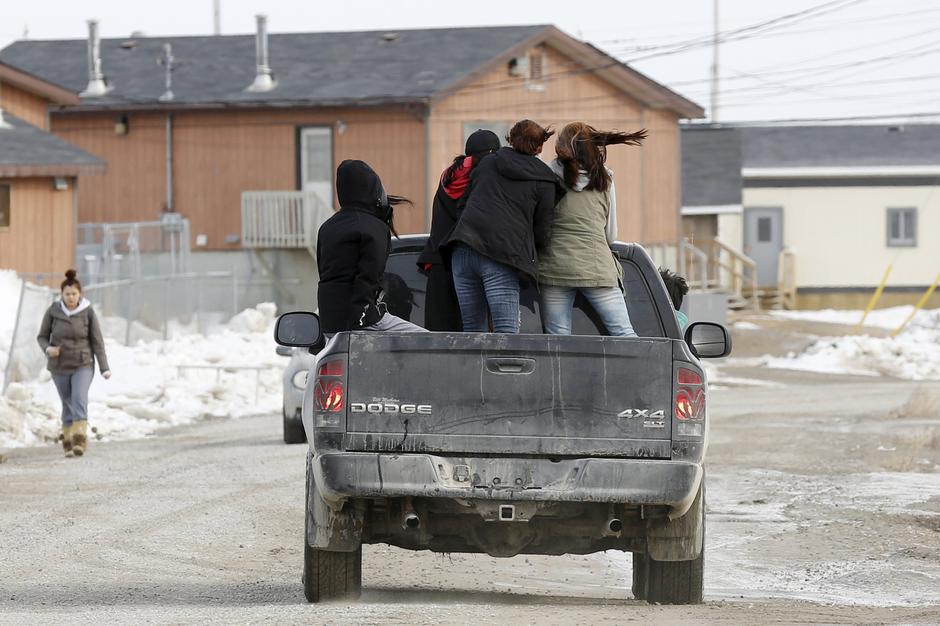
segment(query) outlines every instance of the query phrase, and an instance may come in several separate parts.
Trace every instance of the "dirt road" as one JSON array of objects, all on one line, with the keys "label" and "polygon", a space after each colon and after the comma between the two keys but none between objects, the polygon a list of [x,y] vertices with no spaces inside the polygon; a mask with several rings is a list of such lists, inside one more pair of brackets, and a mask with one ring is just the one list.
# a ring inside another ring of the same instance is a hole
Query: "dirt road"
[{"label": "dirt road", "polygon": [[365,548],[362,602],[354,605],[307,605],[300,587],[305,448],[281,444],[279,415],[205,423],[134,442],[93,443],[89,455],[80,460],[63,458],[56,448],[35,448],[8,452],[0,465],[0,623],[81,622],[297,623],[620,623],[626,621],[668,623],[940,623],[940,385],[768,371],[728,366],[729,380],[745,376],[763,386],[724,385],[712,393],[705,605],[694,607],[654,607],[631,600],[629,555],[610,553],[581,557],[518,557],[506,560],[474,555],[445,556],[374,546]]}]

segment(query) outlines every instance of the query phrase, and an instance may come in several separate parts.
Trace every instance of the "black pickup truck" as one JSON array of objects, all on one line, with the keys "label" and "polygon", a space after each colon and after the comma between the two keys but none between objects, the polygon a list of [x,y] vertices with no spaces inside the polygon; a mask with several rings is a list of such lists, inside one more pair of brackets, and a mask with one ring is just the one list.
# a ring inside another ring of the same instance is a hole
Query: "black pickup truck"
[{"label": "black pickup truck", "polygon": [[[543,335],[536,289],[521,293],[522,331],[518,336],[483,333],[338,333],[323,347],[318,321],[312,313],[288,313],[280,318],[275,333],[279,344],[320,350],[306,390],[302,417],[308,440],[303,584],[306,598],[312,602],[360,594],[362,543],[384,543],[408,549],[441,552],[483,552],[494,556],[583,554],[609,550],[633,552],[633,597],[659,603],[698,603],[702,598],[705,509],[704,459],[707,443],[707,380],[698,358],[726,356],[731,348],[729,333],[719,324],[691,323],[683,339],[661,277],[647,253],[639,245],[615,244],[611,247],[622,263],[628,308],[639,338],[604,337],[602,324],[586,302],[577,300],[572,336]],[[386,298],[392,313],[422,324],[425,279],[415,264],[426,238],[411,235],[396,241],[386,269]]]}]

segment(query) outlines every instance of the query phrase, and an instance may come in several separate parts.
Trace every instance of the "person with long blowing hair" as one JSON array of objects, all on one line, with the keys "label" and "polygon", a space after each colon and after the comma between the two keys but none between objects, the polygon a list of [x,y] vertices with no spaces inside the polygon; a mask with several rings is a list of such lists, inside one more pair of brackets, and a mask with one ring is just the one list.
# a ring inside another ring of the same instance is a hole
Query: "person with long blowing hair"
[{"label": "person with long blowing hair", "polygon": [[540,255],[538,268],[544,328],[551,334],[570,334],[573,302],[578,291],[591,303],[610,335],[636,336],[630,320],[622,285],[622,267],[608,246],[616,237],[616,196],[611,172],[606,166],[607,147],[611,145],[640,145],[647,134],[645,129],[632,133],[598,130],[584,122],[575,122],[565,126],[556,138],[556,158],[548,165],[563,180],[567,193],[555,209],[550,241]]}]

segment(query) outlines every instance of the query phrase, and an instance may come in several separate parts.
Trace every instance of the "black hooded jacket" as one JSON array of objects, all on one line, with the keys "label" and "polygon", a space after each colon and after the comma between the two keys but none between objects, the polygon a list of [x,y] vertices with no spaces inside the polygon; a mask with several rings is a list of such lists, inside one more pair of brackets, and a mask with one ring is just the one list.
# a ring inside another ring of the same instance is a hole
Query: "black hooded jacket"
[{"label": "black hooded jacket", "polygon": [[471,173],[469,188],[461,200],[463,207],[456,226],[444,246],[462,243],[489,258],[514,268],[533,280],[537,279],[536,249],[548,245],[555,206],[565,193],[561,182],[547,164],[535,157],[504,147],[491,156],[485,157]]},{"label": "black hooded jacket", "polygon": [[368,164],[354,160],[345,160],[337,168],[336,185],[338,198],[341,208],[319,228],[317,246],[317,261],[319,273],[318,300],[322,332],[329,333],[358,329],[377,323],[384,313],[379,304],[383,298],[381,286],[386,263],[391,247],[391,235],[388,223],[392,213],[381,180]]}]

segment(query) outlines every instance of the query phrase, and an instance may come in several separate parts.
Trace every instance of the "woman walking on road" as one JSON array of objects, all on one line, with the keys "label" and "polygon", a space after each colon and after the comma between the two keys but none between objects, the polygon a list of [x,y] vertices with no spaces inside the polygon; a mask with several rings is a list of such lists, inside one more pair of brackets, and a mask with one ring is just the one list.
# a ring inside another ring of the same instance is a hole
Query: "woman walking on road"
[{"label": "woman walking on road", "polygon": [[550,164],[551,169],[564,180],[567,193],[555,209],[550,241],[539,258],[539,275],[543,322],[547,333],[570,335],[573,303],[578,290],[588,300],[602,320],[609,335],[636,336],[629,317],[622,284],[622,268],[608,246],[616,237],[616,199],[611,170],[606,169],[606,146],[617,144],[639,145],[646,136],[645,129],[631,134],[600,131],[582,122],[567,124],[556,139],[556,158]]},{"label": "woman walking on road", "polygon": [[53,303],[45,313],[37,339],[48,360],[47,367],[51,374],[62,403],[63,447],[67,457],[84,455],[87,444],[87,417],[88,391],[93,378],[95,359],[103,377],[107,380],[111,377],[100,326],[90,302],[82,296],[82,288],[74,270],[70,269],[61,285],[61,298]]},{"label": "woman walking on road", "polygon": [[553,132],[530,120],[522,120],[511,128],[508,139],[510,146],[499,149],[494,156],[485,158],[471,174],[469,188],[464,197],[465,204],[453,233],[444,245],[450,247],[454,283],[465,332],[484,332],[488,331],[487,312],[491,317],[495,333],[519,333],[520,276],[537,281],[537,250],[548,243],[554,207],[565,191],[557,177],[547,165],[536,156]]},{"label": "woman walking on road", "polygon": [[464,154],[458,155],[442,174],[438,189],[433,200],[432,219],[429,237],[425,248],[418,259],[418,265],[428,276],[425,299],[425,328],[430,331],[451,331],[460,332],[462,328],[459,306],[454,288],[449,259],[440,247],[453,230],[458,218],[458,204],[468,188],[471,173],[483,158],[497,151],[500,147],[499,137],[493,131],[478,129],[467,138]]}]

